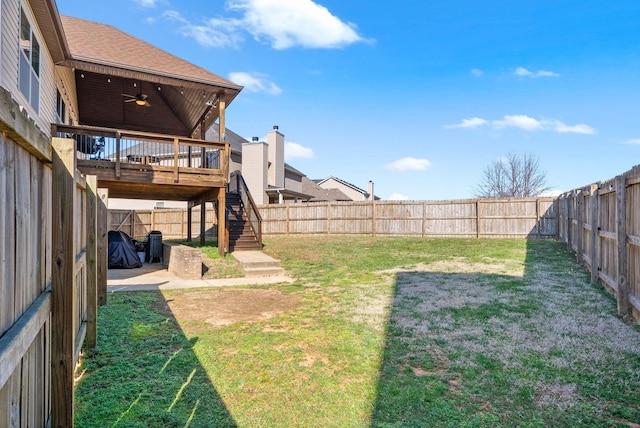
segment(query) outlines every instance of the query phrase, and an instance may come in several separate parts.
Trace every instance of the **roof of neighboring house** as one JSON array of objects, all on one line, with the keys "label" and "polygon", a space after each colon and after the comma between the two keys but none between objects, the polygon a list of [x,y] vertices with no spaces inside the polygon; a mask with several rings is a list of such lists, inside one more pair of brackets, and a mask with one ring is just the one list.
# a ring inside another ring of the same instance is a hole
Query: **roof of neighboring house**
[{"label": "roof of neighboring house", "polygon": [[[242,153],[242,145],[250,142],[234,132],[228,128],[225,128],[225,142],[229,143],[230,149],[233,152]],[[207,140],[214,141],[218,140],[219,127],[218,123],[214,123],[209,129],[206,134]]]},{"label": "roof of neighboring house", "polygon": [[284,163],[284,165],[285,171],[301,177],[303,177],[306,175],[289,164],[288,163]]},{"label": "roof of neighboring house", "polygon": [[162,76],[170,79],[193,83],[199,83],[207,85],[214,85],[239,91],[242,87],[202,68],[186,61],[150,44],[108,25],[62,15],[61,18],[71,55],[73,61],[89,63],[102,66],[157,76]]},{"label": "roof of neighboring house", "polygon": [[301,199],[308,200],[313,196],[303,192],[298,192],[290,189],[273,186],[269,185],[265,190],[266,193],[270,195],[277,195],[281,193],[285,196],[285,200],[287,197],[292,198],[297,198]]},{"label": "roof of neighboring house", "polygon": [[321,187],[313,180],[309,179],[305,176],[302,179],[302,191],[307,194],[312,195],[311,202],[332,201],[351,201],[352,199],[338,189],[334,188],[330,189],[325,189]]},{"label": "roof of neighboring house", "polygon": [[[324,179],[314,179],[313,182],[314,182],[320,186],[324,183],[328,181],[333,180],[343,185],[361,193],[364,195],[368,195],[368,192],[350,183],[338,178],[333,176],[330,176]],[[374,199],[378,200],[381,198],[373,196],[376,198]]]}]

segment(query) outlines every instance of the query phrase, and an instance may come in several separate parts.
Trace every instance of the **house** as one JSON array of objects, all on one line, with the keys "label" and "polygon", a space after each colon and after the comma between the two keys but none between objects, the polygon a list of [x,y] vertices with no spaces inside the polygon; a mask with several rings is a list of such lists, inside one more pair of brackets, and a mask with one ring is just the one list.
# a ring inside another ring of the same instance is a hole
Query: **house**
[{"label": "house", "polygon": [[[54,0],[0,0],[0,193],[0,346],[0,426],[73,426],[73,370],[85,337],[95,337],[95,300],[90,303],[89,289],[95,299],[96,278],[106,303],[106,275],[89,278],[88,271],[106,273],[106,257],[96,257],[95,247],[104,246],[105,235],[96,234],[97,224],[106,224],[106,215],[99,218],[88,191],[94,184],[105,197],[185,201],[189,209],[215,200],[219,207],[226,207],[226,188],[229,178],[229,143],[224,141],[226,109],[243,87],[109,26],[59,14]],[[226,222],[224,210],[218,210],[218,226],[223,232]],[[206,131],[216,122],[218,133],[208,138]],[[201,221],[201,240],[205,224]]]},{"label": "house", "polygon": [[284,136],[279,130],[278,126],[274,126],[272,131],[267,132],[267,142],[262,142],[255,136],[252,142],[244,142],[241,146],[241,164],[233,165],[240,170],[254,200],[258,205],[302,201],[308,200],[311,196],[302,192],[302,178],[306,175],[284,162],[285,141]]},{"label": "house", "polygon": [[333,176],[327,177],[329,178],[313,180],[319,187],[326,190],[330,190],[334,189],[338,190],[347,196],[352,201],[374,200],[378,200],[381,198],[374,196],[374,185],[372,181],[368,181],[368,187],[367,191],[364,190],[348,182]]}]

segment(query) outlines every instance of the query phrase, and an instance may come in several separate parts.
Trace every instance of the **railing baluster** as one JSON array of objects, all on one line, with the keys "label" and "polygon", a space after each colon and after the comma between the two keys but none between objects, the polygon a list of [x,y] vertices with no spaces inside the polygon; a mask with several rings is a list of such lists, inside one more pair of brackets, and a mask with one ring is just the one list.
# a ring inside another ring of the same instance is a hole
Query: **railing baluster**
[{"label": "railing baluster", "polygon": [[116,161],[115,170],[116,178],[120,178],[120,160],[121,162],[120,155],[120,143],[121,135],[119,131],[116,131],[116,143],[115,141],[116,147]]},{"label": "railing baluster", "polygon": [[179,140],[178,138],[174,138],[174,182],[177,183],[179,182]]}]

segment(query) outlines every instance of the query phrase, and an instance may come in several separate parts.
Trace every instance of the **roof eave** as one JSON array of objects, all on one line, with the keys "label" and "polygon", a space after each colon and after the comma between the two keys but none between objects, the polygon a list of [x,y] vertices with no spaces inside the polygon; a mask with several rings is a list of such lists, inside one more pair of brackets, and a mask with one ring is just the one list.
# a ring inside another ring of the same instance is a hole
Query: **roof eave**
[{"label": "roof eave", "polygon": [[44,37],[44,41],[55,63],[58,63],[70,57],[70,51],[63,28],[59,13],[54,0],[31,0],[29,1],[39,28],[43,33]]}]

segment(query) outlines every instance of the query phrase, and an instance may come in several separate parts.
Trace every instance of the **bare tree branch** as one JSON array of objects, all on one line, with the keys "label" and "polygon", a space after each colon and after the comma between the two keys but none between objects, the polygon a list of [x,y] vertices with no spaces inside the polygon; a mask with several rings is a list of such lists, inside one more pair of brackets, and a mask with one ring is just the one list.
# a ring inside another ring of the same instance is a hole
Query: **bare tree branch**
[{"label": "bare tree branch", "polygon": [[546,184],[546,172],[541,169],[537,158],[532,155],[518,155],[510,153],[504,158],[498,159],[486,167],[476,188],[475,193],[477,197],[490,198],[523,197],[532,197],[537,196],[550,188]]}]

